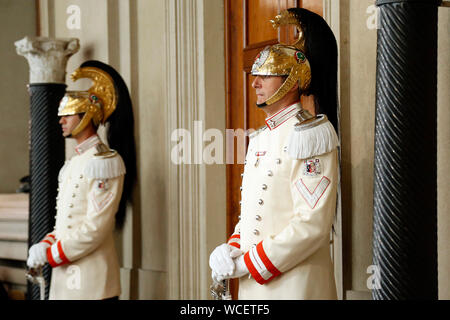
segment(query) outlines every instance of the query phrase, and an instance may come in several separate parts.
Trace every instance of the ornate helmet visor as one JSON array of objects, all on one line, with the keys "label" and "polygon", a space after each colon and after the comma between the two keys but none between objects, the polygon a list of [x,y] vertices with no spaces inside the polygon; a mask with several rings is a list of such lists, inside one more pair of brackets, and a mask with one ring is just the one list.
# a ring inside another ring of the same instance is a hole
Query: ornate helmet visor
[{"label": "ornate helmet visor", "polygon": [[287,78],[278,90],[265,102],[257,106],[262,107],[266,105],[270,105],[281,99],[298,83],[300,91],[304,92],[308,90],[311,82],[311,67],[304,53],[304,44],[303,33],[301,26],[296,17],[287,11],[283,11],[275,19],[271,21],[274,28],[278,28],[281,25],[292,24],[296,25],[299,30],[300,37],[293,45],[277,44],[272,46],[268,46],[258,54],[253,65],[251,73],[255,76],[287,76]]},{"label": "ornate helmet visor", "polygon": [[93,67],[84,67],[76,70],[71,76],[73,81],[83,78],[88,78],[92,80],[93,84],[89,90],[85,91],[68,91],[61,101],[58,111],[58,116],[65,116],[85,113],[77,127],[72,130],[71,135],[75,136],[86,128],[91,121],[97,126],[105,123],[108,118],[115,110],[117,98],[113,80],[108,73],[100,69]]}]

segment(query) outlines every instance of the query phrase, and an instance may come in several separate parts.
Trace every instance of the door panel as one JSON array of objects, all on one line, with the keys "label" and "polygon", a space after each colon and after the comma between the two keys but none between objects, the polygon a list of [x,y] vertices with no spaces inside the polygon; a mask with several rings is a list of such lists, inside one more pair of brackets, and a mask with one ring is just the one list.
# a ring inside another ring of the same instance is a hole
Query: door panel
[{"label": "door panel", "polygon": [[278,1],[248,0],[244,2],[246,17],[244,21],[245,33],[245,37],[244,42],[246,47],[250,45],[254,45],[269,39],[277,39],[278,35],[277,30],[274,29],[268,21],[274,18],[273,13],[278,11],[279,7]]},{"label": "door panel", "polygon": [[[256,129],[264,125],[265,113],[260,109],[256,107],[256,98],[254,90],[251,85],[253,78],[250,73],[255,57],[265,46],[279,43],[292,43],[297,36],[297,32],[293,26],[274,29],[269,21],[275,17],[280,11],[293,7],[303,7],[322,15],[323,7],[322,0],[225,0],[226,62],[226,80],[227,92],[226,101],[227,129],[241,129],[245,130]],[[237,139],[234,140],[234,145],[229,144],[227,151],[227,163],[232,159],[230,154],[233,150],[234,160],[232,164],[227,164],[227,229],[228,237],[232,234],[239,219],[240,211],[240,197],[241,175],[243,171],[243,163],[237,163],[237,153],[245,155],[248,139],[241,150],[237,150]],[[237,300],[237,281],[232,281],[231,288],[233,298]]]}]

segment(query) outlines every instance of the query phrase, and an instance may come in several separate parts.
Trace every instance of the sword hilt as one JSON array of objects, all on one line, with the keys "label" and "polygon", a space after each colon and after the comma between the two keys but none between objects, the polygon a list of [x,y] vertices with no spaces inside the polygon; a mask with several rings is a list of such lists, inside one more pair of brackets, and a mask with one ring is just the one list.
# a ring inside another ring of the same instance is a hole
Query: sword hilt
[{"label": "sword hilt", "polygon": [[228,279],[221,281],[221,283],[219,283],[214,281],[210,288],[210,292],[212,296],[213,296],[215,300],[232,300],[232,298],[228,288],[229,288],[229,279]]},{"label": "sword hilt", "polygon": [[40,300],[45,300],[45,289],[46,285],[44,276],[43,275],[42,267],[37,267],[39,268],[31,268],[27,271],[26,275],[26,279],[32,283],[32,284],[36,284],[39,285],[40,289]]}]

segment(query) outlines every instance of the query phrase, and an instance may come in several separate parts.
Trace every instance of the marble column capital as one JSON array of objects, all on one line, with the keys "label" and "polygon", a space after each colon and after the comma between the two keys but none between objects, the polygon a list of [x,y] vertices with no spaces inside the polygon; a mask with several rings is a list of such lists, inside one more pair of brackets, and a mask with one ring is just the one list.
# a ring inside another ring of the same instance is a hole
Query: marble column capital
[{"label": "marble column capital", "polygon": [[80,49],[79,40],[75,38],[65,39],[57,39],[41,37],[29,37],[27,36],[21,40],[15,42],[16,50],[17,54],[25,57],[29,63],[30,71],[30,84],[45,83],[65,83],[66,69],[68,59]]}]

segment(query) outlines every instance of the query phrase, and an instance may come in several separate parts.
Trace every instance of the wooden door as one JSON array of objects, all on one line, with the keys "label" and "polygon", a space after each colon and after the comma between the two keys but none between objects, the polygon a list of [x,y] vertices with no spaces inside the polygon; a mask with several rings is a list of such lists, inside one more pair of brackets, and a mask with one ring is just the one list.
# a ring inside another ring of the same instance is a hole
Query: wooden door
[{"label": "wooden door", "polygon": [[[253,80],[250,71],[256,55],[266,46],[278,43],[292,43],[297,36],[295,27],[285,27],[275,30],[269,21],[275,17],[280,11],[293,7],[302,7],[323,15],[323,5],[322,0],[225,0],[226,62],[226,77],[227,97],[226,105],[227,129],[242,130],[256,129],[264,125],[265,113],[256,107],[256,97],[251,84]],[[230,153],[233,155],[232,164],[227,164],[227,229],[228,237],[232,234],[239,219],[240,211],[240,197],[241,175],[244,166],[242,160],[246,152],[247,140],[244,146],[240,145],[237,137],[232,145],[233,150],[227,150],[227,157]],[[238,285],[237,281],[232,281],[231,288],[233,299],[237,299],[237,291]]]}]

